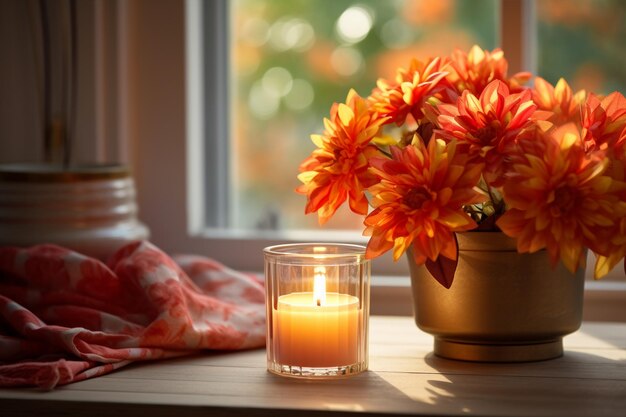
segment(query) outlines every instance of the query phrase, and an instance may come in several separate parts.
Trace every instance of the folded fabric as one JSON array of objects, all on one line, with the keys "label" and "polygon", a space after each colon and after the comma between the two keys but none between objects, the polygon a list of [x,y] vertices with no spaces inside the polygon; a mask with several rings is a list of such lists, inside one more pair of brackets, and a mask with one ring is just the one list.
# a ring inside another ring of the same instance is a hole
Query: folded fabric
[{"label": "folded fabric", "polygon": [[171,258],[149,242],[135,242],[122,248],[106,263],[54,245],[40,245],[24,249],[9,247],[0,247],[0,387],[17,386],[37,386],[46,389],[108,373],[134,361],[174,357],[192,353],[202,349],[228,350],[261,347],[265,342],[265,312],[263,284],[257,277],[232,270],[210,259],[198,256],[178,256]]}]

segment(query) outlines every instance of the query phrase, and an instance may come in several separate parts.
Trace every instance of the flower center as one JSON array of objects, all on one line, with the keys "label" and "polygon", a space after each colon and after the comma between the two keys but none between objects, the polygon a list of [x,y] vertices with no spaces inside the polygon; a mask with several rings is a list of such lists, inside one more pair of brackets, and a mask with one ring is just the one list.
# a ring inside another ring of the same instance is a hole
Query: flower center
[{"label": "flower center", "polygon": [[575,205],[576,201],[576,194],[570,186],[561,186],[554,191],[554,202],[551,209],[553,215],[557,216],[565,214],[572,210]]},{"label": "flower center", "polygon": [[334,153],[335,159],[334,165],[337,170],[338,171],[345,174],[351,172],[355,163],[355,153],[353,150],[343,149],[335,149],[333,153]]},{"label": "flower center", "polygon": [[426,187],[422,187],[417,188],[413,188],[405,195],[403,200],[406,205],[413,209],[421,209],[424,204],[429,201],[433,201],[436,195],[430,191]]},{"label": "flower center", "polygon": [[498,130],[491,125],[488,125],[481,128],[476,132],[475,137],[484,145],[488,145],[492,143],[495,138]]},{"label": "flower center", "polygon": [[354,150],[350,149],[341,148],[339,149],[334,149],[333,152],[334,155],[336,160],[348,160],[352,159],[356,152]]}]

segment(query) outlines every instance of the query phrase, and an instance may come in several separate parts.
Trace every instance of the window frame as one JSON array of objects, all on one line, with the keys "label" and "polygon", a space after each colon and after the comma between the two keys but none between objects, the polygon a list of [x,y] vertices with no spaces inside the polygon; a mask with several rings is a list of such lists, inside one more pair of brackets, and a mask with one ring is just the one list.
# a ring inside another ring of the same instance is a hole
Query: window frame
[{"label": "window frame", "polygon": [[[204,196],[215,194],[224,183],[216,179],[213,189],[202,181],[206,177],[202,160],[207,153],[201,127],[208,108],[220,109],[218,103],[203,101],[197,91],[213,91],[209,86],[193,87],[194,77],[198,77],[202,67],[200,63],[204,52],[187,38],[199,35],[202,14],[197,12],[200,0],[154,2],[147,0],[134,2],[118,2],[119,34],[126,47],[118,48],[120,77],[127,90],[117,92],[128,102],[124,126],[120,127],[120,137],[128,139],[127,146],[138,190],[139,214],[152,230],[151,240],[169,253],[194,253],[211,257],[235,269],[261,272],[263,264],[263,247],[293,241],[349,240],[346,235],[329,236],[313,231],[280,234],[262,231],[252,238],[242,232],[226,233],[217,229],[204,229]],[[534,2],[530,0],[500,1],[500,15],[508,24],[500,26],[501,43],[506,50],[511,72],[527,69],[533,70],[532,53],[535,42],[532,37]],[[408,309],[403,300],[408,299],[408,269],[405,259],[393,263],[390,254],[373,261],[374,283],[372,293],[373,313],[407,314]],[[606,318],[604,300],[617,298],[623,306],[626,295],[626,282],[600,281],[587,283],[586,297],[597,305],[590,316]],[[223,112],[204,125],[214,129],[209,136],[223,134],[228,131],[220,122],[229,120]],[[611,317],[620,315],[624,321],[626,307],[608,308]],[[228,0],[207,2],[225,6]],[[224,157],[225,147],[217,153]],[[218,78],[223,73],[218,70],[214,75]],[[187,96],[186,89],[193,93]]]}]

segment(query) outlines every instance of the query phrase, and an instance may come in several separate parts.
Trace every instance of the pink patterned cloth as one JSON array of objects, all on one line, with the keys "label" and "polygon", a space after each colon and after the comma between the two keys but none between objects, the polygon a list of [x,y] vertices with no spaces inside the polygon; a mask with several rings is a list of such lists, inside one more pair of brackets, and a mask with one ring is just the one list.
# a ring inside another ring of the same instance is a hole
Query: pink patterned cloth
[{"label": "pink patterned cloth", "polygon": [[237,272],[209,259],[197,256],[178,256],[173,259],[148,242],[135,242],[122,248],[106,263],[54,245],[40,245],[25,249],[0,247],[0,387],[19,386],[36,386],[47,389],[105,374],[135,361],[175,357],[207,349],[229,350],[262,347],[265,342],[265,313],[263,285],[256,276]]}]

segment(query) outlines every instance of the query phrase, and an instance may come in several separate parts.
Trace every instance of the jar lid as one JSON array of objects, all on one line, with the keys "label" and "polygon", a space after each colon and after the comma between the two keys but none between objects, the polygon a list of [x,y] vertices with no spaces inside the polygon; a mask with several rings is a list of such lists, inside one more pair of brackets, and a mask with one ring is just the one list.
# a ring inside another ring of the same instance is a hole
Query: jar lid
[{"label": "jar lid", "polygon": [[74,166],[67,168],[57,164],[17,163],[15,164],[0,164],[0,181],[9,182],[32,182],[39,183],[44,182],[67,183],[83,181],[94,181],[126,178],[130,175],[128,167],[116,164],[105,164],[83,165]]}]

